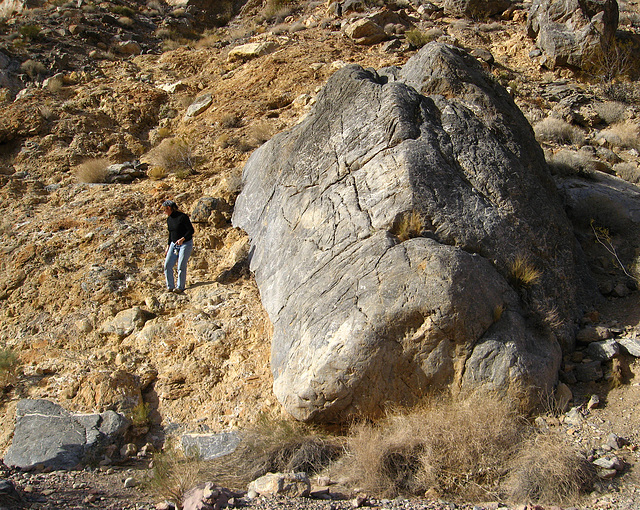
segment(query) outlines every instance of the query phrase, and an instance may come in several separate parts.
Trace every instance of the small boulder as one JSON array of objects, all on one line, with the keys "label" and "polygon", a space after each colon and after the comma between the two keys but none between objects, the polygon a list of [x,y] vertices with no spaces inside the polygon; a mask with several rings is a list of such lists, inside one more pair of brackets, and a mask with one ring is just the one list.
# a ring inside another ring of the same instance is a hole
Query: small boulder
[{"label": "small boulder", "polygon": [[231,49],[226,59],[231,62],[238,61],[246,61],[266,55],[276,50],[278,46],[275,42],[267,41],[266,42],[250,43],[237,46],[235,48]]},{"label": "small boulder", "polygon": [[112,319],[103,324],[100,330],[100,334],[105,335],[115,335],[120,338],[124,338],[132,333],[137,329],[141,329],[148,320],[153,318],[153,314],[144,310],[137,306],[134,306],[133,308],[121,311]]},{"label": "small boulder", "polygon": [[640,357],[640,340],[636,338],[620,338],[616,340],[623,348],[627,353],[635,357]]},{"label": "small boulder", "polygon": [[[16,424],[12,443],[4,458],[5,465],[25,469],[38,465],[56,470],[61,469],[72,469],[84,463],[95,460],[108,444],[121,441],[122,437],[119,433],[123,427],[116,428],[118,432],[108,436],[101,430],[104,420],[113,421],[113,417],[107,417],[103,414],[74,415],[52,401],[23,399],[18,402],[16,412]],[[109,426],[104,429],[114,433],[114,428]]]},{"label": "small boulder", "polygon": [[347,26],[345,29],[345,34],[358,44],[365,45],[373,45],[381,42],[387,39],[388,36],[383,27],[371,20],[366,18],[362,18]]},{"label": "small boulder", "polygon": [[195,117],[205,111],[211,105],[212,101],[212,94],[205,94],[196,98],[196,99],[188,108],[185,115],[185,118],[190,118]]},{"label": "small boulder", "polygon": [[618,343],[614,340],[610,339],[609,340],[599,341],[590,343],[587,348],[587,353],[592,359],[601,360],[603,361],[612,359],[615,356],[619,354],[620,350]]},{"label": "small boulder", "polygon": [[306,473],[298,472],[300,473],[269,473],[255,480],[249,484],[248,491],[264,496],[282,495],[290,497],[305,497],[309,495],[311,486],[310,481]]}]

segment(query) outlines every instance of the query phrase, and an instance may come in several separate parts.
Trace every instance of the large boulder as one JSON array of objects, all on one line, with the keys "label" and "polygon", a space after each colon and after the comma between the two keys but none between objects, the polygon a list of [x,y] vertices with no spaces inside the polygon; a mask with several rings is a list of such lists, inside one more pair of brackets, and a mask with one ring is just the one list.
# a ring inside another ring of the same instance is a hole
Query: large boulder
[{"label": "large boulder", "polygon": [[[251,239],[251,263],[265,307],[273,323],[272,364],[275,395],[298,420],[341,421],[356,415],[379,415],[386,402],[414,403],[430,391],[448,389],[455,391],[483,387],[527,397],[554,385],[561,355],[560,342],[571,347],[577,283],[573,234],[533,131],[506,91],[484,72],[477,60],[456,47],[430,42],[401,68],[387,68],[377,72],[350,65],[335,73],[319,95],[315,107],[304,121],[256,149],[244,168],[244,188],[237,201],[232,222],[247,231]],[[516,262],[530,270],[533,278],[522,278]]]},{"label": "large boulder", "polygon": [[85,463],[95,462],[107,445],[121,442],[130,423],[125,417],[112,411],[107,411],[101,414],[72,414],[57,404],[46,400],[37,400],[23,399],[18,402],[16,412],[16,424],[12,443],[4,458],[4,463],[8,466],[26,469],[38,466],[54,470],[75,468]]},{"label": "large boulder", "polygon": [[527,29],[529,37],[535,40],[539,48],[544,52],[546,65],[552,69],[559,66],[567,66],[586,69],[598,67],[598,61],[604,61],[603,57],[612,45],[618,24],[619,12],[616,0],[534,0],[530,8]]}]

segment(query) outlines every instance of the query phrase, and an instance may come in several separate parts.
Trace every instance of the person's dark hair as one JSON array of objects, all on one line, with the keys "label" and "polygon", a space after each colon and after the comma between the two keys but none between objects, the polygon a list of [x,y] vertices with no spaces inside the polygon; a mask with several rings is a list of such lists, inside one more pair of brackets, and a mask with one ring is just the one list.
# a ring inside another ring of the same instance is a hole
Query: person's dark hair
[{"label": "person's dark hair", "polygon": [[172,210],[176,211],[178,210],[178,206],[177,205],[174,201],[170,200],[165,200],[162,204],[163,207],[171,207],[172,209]]}]

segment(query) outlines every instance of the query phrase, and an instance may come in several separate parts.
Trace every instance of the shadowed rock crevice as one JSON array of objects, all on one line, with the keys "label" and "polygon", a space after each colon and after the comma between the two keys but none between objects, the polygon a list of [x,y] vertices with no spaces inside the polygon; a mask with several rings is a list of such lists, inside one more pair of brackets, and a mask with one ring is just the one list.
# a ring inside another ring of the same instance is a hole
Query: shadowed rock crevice
[{"label": "shadowed rock crevice", "polygon": [[[435,43],[426,46],[401,68],[386,68],[377,73],[351,64],[334,74],[320,94],[316,106],[302,123],[270,140],[253,154],[244,170],[244,188],[237,201],[232,222],[249,233],[253,248],[251,263],[265,307],[273,323],[272,367],[275,393],[287,410],[298,419],[337,422],[359,415],[378,415],[387,402],[415,403],[423,394],[436,390],[458,391],[483,386],[530,397],[554,385],[561,353],[558,341],[571,346],[577,283],[573,235],[532,130],[505,90],[484,73],[479,63],[457,48]],[[535,262],[540,276],[519,295],[509,283],[510,268],[519,256]],[[552,300],[564,322],[535,328],[525,317]],[[413,211],[424,224],[412,233],[398,233],[398,218]],[[413,326],[416,316],[425,321]]]}]

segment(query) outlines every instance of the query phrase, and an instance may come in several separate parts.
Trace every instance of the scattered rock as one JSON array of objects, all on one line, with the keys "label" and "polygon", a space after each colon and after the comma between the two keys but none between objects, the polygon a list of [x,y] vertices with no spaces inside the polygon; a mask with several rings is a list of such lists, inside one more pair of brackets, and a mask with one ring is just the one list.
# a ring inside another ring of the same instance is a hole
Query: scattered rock
[{"label": "scattered rock", "polygon": [[254,492],[260,495],[265,496],[282,495],[292,497],[304,497],[309,495],[311,485],[308,477],[306,473],[269,473],[251,482],[248,487],[248,492]]},{"label": "scattered rock", "polygon": [[277,43],[270,41],[265,42],[250,43],[237,46],[230,50],[227,58],[230,62],[237,61],[246,61],[266,55],[275,51],[278,47]]},{"label": "scattered rock", "polygon": [[208,461],[233,452],[241,441],[241,438],[237,432],[223,432],[215,434],[186,434],[182,436],[181,441],[183,450],[189,455],[195,454],[203,460]]},{"label": "scattered rock", "polygon": [[640,340],[636,338],[623,337],[617,339],[618,344],[620,344],[627,353],[635,357],[640,357]]},{"label": "scattered rock", "polygon": [[612,359],[612,358],[620,353],[620,349],[618,344],[614,339],[592,342],[587,346],[587,354],[593,359],[604,361]]},{"label": "scattered rock", "polygon": [[185,119],[194,117],[200,114],[206,110],[210,106],[212,102],[212,98],[211,94],[205,94],[198,97],[187,109],[185,115]]}]

